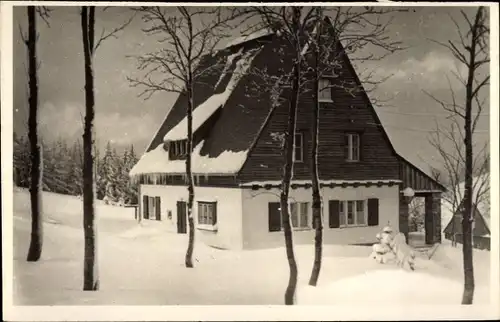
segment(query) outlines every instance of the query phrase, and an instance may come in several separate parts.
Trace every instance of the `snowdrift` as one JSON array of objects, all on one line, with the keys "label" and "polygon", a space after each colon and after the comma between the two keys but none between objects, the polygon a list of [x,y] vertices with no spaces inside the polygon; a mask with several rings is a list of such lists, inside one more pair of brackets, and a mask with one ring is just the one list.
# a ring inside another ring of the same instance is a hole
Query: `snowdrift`
[{"label": "snowdrift", "polygon": [[[428,274],[397,269],[370,271],[363,274],[347,278],[322,286],[315,287],[305,286],[299,289],[297,293],[297,304],[304,305],[385,305],[459,305],[462,297],[462,285],[457,281]],[[479,290],[476,294],[476,302],[479,302],[481,297],[488,296],[484,291]]]}]

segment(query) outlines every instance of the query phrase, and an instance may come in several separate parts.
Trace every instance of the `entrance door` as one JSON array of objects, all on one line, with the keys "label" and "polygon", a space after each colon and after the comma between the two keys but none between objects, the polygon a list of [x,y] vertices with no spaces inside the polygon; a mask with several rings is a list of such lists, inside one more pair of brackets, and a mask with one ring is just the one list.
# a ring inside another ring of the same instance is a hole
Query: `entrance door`
[{"label": "entrance door", "polygon": [[187,203],[183,201],[178,201],[177,204],[177,232],[180,234],[186,234],[187,232]]}]

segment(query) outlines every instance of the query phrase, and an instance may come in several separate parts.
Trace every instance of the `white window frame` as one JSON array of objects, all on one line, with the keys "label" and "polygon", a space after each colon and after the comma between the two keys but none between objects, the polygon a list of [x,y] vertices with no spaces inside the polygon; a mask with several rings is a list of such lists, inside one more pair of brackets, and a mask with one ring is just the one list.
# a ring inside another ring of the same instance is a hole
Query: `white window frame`
[{"label": "white window frame", "polygon": [[331,80],[327,78],[321,78],[318,82],[318,101],[321,102],[332,102]]},{"label": "white window frame", "polygon": [[[304,134],[300,132],[296,132],[294,138],[294,146],[293,161],[299,163],[304,162]],[[300,159],[297,159],[297,148],[299,148],[301,153],[300,154]],[[300,136],[300,146],[296,144],[298,143],[296,141],[297,136]]]},{"label": "white window frame", "polygon": [[148,196],[148,220],[156,220],[156,203],[155,196]]},{"label": "white window frame", "polygon": [[[311,229],[312,219],[312,213],[311,206],[309,202],[291,202],[290,205],[290,224],[293,230],[309,230]],[[294,226],[293,223],[292,217],[294,214],[293,210],[292,212],[292,207],[297,207],[297,213],[296,211],[297,221],[297,226]],[[304,222],[302,214],[303,214],[303,210],[305,210],[306,214],[305,222]]]},{"label": "white window frame", "polygon": [[[359,199],[355,200],[341,200],[339,203],[339,217],[339,227],[341,228],[360,227],[364,227],[368,226],[368,213],[367,206],[368,204],[366,199],[363,200]],[[363,210],[362,214],[364,223],[359,225],[358,221],[358,217],[359,213],[357,207],[358,202],[363,202]],[[348,224],[348,209],[349,203],[352,203],[353,217],[353,224]],[[341,218],[343,217],[343,224]]]},{"label": "white window frame", "polygon": [[196,219],[197,217],[197,227],[206,230],[217,230],[217,223],[214,222],[214,218],[217,214],[214,214],[215,203],[213,202],[199,200],[198,202],[197,213]]},{"label": "white window frame", "polygon": [[[358,133],[346,133],[348,141],[348,148],[347,146],[348,152],[347,161],[352,162],[359,162],[360,160],[360,134]],[[356,138],[356,151],[357,153],[354,152],[355,148],[354,143],[354,138]]]}]

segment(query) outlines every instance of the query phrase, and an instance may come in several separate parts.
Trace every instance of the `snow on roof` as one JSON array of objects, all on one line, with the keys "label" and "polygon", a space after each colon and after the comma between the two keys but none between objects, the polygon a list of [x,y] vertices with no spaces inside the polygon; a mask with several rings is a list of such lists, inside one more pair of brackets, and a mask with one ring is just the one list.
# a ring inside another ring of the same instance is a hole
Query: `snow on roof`
[{"label": "snow on roof", "polygon": [[[309,39],[304,46],[301,52],[301,55],[305,55],[308,50],[309,50],[309,46],[310,46],[311,39],[309,37]],[[317,32],[317,26],[315,26],[313,30],[311,35],[315,35]]]},{"label": "snow on roof", "polygon": [[241,54],[243,50],[243,48],[242,47],[239,51],[228,56],[223,70],[217,82],[214,87],[215,90],[231,67],[234,60],[234,58],[241,56]]},{"label": "snow on roof", "polygon": [[[194,149],[192,155],[192,170],[193,174],[230,174],[235,173],[240,170],[247,157],[248,151],[235,152],[229,151],[225,151],[218,156],[213,158],[200,155],[201,148],[203,147],[204,141],[201,141]],[[186,164],[185,160],[170,160],[168,152],[163,149],[163,145],[161,143],[158,147],[144,154],[131,170],[129,175],[134,176],[142,174],[153,174],[157,173],[182,174],[186,173]]]},{"label": "snow on roof", "polygon": [[444,199],[441,199],[441,227],[443,231],[449,223],[453,217],[454,212],[453,205],[448,201]]},{"label": "snow on roof", "polygon": [[[375,182],[390,183],[395,183],[402,182],[399,180],[390,180],[384,179],[386,180],[319,180],[320,184],[328,184],[333,183],[337,184],[348,183],[346,184],[353,183],[366,183],[371,182],[369,183]],[[255,181],[243,183],[239,185],[243,187],[245,186],[262,185],[260,186],[267,185],[281,185],[282,181],[278,180],[273,181]],[[292,180],[290,184],[296,184],[300,185],[307,184],[311,184],[312,180]]]},{"label": "snow on roof", "polygon": [[[489,174],[484,174],[481,176],[477,176],[473,177],[473,203],[477,202],[476,201],[477,195],[480,190],[483,190],[487,187],[489,187]],[[489,198],[485,198],[483,197],[476,206],[479,211],[480,212],[489,228],[491,228],[490,215],[490,207]],[[461,203],[461,199],[463,199],[465,190],[465,181],[459,183],[458,187],[455,189],[455,193]]]},{"label": "snow on roof", "polygon": [[[237,61],[234,72],[233,72],[224,92],[218,94],[214,94],[196,108],[194,110],[192,114],[193,119],[192,120],[193,132],[197,130],[217,109],[224,106],[239,81],[249,68],[253,59],[259,50],[252,50],[245,53],[242,58]],[[164,136],[164,141],[182,140],[187,138],[187,116]],[[238,53],[229,56],[227,63],[230,65],[237,56],[241,56],[242,49]],[[226,73],[228,69],[224,68],[225,72]]]},{"label": "snow on roof", "polygon": [[232,40],[232,41],[228,42],[224,48],[229,48],[229,47],[244,43],[245,42],[256,39],[273,34],[274,32],[269,29],[265,28],[254,32],[247,35],[243,35]]},{"label": "snow on roof", "polygon": [[[448,224],[453,216],[455,208],[451,202],[442,198],[441,206],[441,210],[442,226],[443,230]],[[490,212],[490,205],[488,200],[482,200],[476,206],[483,218],[488,228],[491,229]],[[473,185],[475,188],[473,192],[473,201],[474,203],[478,192],[479,188],[482,184],[488,185],[490,183],[484,181],[489,179],[489,175],[484,175],[480,177],[479,176],[473,177]],[[457,201],[457,207],[463,198],[465,189],[465,185],[462,181],[455,190],[455,193],[458,199]]]}]

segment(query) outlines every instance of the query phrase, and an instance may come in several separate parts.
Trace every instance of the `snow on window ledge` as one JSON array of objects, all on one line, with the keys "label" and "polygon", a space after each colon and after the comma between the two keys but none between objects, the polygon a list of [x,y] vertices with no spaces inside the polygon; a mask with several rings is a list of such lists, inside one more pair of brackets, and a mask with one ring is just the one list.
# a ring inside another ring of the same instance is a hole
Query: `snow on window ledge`
[{"label": "snow on window ledge", "polygon": [[300,227],[296,228],[293,228],[294,231],[310,231],[313,229],[310,227]]},{"label": "snow on window ledge", "polygon": [[214,232],[214,233],[218,231],[218,226],[216,225],[202,224],[198,224],[197,227],[198,230],[201,230]]},{"label": "snow on window ledge", "polygon": [[[351,228],[355,228],[370,227],[366,224],[357,224],[353,225],[343,225],[339,227],[341,229]],[[333,228],[333,229],[337,229],[338,228]]]},{"label": "snow on window ledge", "polygon": [[317,100],[321,103],[333,103],[333,100],[332,99],[320,98]]},{"label": "snow on window ledge", "polygon": [[[314,230],[313,228],[309,227],[301,227],[299,228],[292,228],[293,231],[310,231]],[[283,229],[279,229],[281,230],[273,231],[268,232],[270,233],[279,232],[283,232]]]}]

